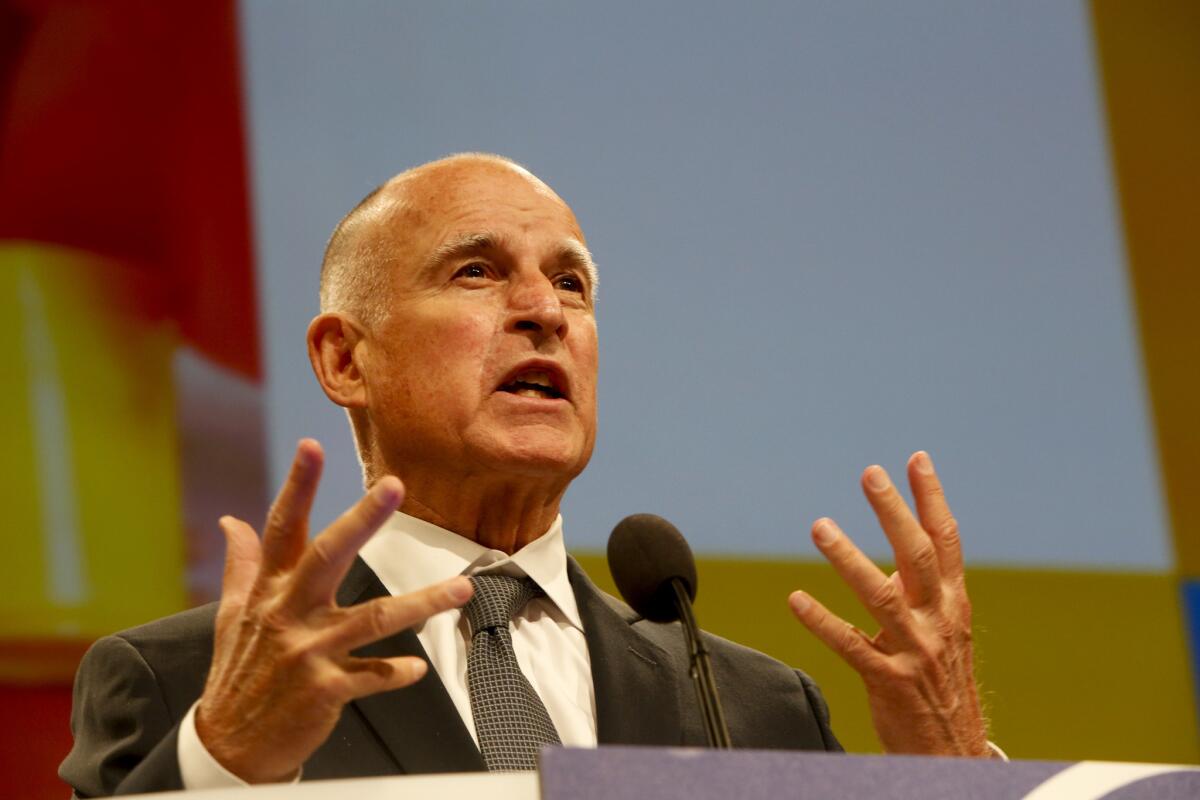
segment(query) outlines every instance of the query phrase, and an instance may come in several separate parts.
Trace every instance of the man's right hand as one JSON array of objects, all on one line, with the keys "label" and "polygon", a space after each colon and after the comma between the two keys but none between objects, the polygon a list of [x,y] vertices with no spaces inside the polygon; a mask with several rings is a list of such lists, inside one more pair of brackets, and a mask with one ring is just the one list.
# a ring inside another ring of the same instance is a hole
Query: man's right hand
[{"label": "man's right hand", "polygon": [[336,604],[336,591],[359,550],[402,502],[405,489],[395,476],[382,477],[356,504],[309,543],[308,518],[321,471],[323,452],[315,440],[301,440],[290,472],[269,513],[261,544],[252,526],[228,516],[220,521],[227,543],[222,595],[216,621],[213,663],[195,717],[197,733],[210,754],[229,771],[250,783],[289,780],[330,734],[347,702],[359,697],[408,686],[423,677],[428,665],[420,658],[363,659],[350,656],[350,651],[419,623],[433,614],[462,605],[471,596],[471,584],[461,576],[402,597],[384,597],[344,609]]}]

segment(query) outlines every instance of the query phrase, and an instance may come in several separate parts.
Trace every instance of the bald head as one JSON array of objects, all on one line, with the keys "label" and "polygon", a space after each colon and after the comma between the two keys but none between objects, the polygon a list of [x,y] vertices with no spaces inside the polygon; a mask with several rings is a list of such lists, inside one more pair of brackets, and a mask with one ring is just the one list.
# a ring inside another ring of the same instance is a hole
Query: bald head
[{"label": "bald head", "polygon": [[[397,258],[396,245],[404,243],[403,228],[424,224],[448,185],[473,174],[502,173],[527,182],[539,192],[566,206],[550,187],[518,163],[503,156],[485,153],[463,153],[426,163],[403,172],[376,188],[340,221],[330,238],[323,259],[320,281],[320,311],[348,313],[370,327],[378,324],[385,316],[388,278]],[[597,277],[586,252],[593,294]],[[392,228],[389,236],[379,235],[384,226]]]}]

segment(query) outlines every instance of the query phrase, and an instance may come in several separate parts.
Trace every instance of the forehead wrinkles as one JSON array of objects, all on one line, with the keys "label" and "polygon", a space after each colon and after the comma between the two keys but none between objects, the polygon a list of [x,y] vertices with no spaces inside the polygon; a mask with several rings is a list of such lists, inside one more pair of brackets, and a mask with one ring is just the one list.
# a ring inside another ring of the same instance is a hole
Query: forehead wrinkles
[{"label": "forehead wrinkles", "polygon": [[[383,194],[376,227],[381,259],[394,269],[400,261],[408,273],[420,272],[437,254],[465,236],[485,232],[497,240],[531,242],[545,235],[557,243],[567,239],[575,240],[578,246],[559,250],[587,254],[586,240],[571,209],[551,188],[527,171],[512,169],[505,165],[477,163],[436,165],[431,169],[394,178]],[[591,266],[587,270],[594,283],[596,270]]]}]

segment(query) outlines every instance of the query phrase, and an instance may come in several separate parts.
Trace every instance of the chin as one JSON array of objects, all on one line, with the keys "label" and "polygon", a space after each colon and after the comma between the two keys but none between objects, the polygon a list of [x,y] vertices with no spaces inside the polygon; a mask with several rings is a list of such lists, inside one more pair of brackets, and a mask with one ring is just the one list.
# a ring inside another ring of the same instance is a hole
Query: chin
[{"label": "chin", "polygon": [[570,480],[580,473],[588,462],[591,452],[590,442],[586,445],[574,437],[564,437],[561,431],[548,432],[540,435],[536,432],[524,431],[519,435],[506,437],[489,448],[489,460],[504,470],[512,473],[542,476],[558,475]]}]

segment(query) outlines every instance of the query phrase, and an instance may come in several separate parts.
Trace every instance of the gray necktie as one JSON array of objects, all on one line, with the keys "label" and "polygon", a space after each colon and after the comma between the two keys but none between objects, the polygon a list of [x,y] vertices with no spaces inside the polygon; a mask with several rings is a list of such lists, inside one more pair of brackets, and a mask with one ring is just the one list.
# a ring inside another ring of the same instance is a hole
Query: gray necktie
[{"label": "gray necktie", "polygon": [[482,574],[471,577],[476,592],[463,609],[473,635],[467,662],[467,679],[472,713],[481,752],[489,771],[536,770],[536,756],[542,746],[561,744],[560,739],[543,703],[520,669],[513,648],[509,625],[512,616],[541,591],[532,580],[492,574]]}]

